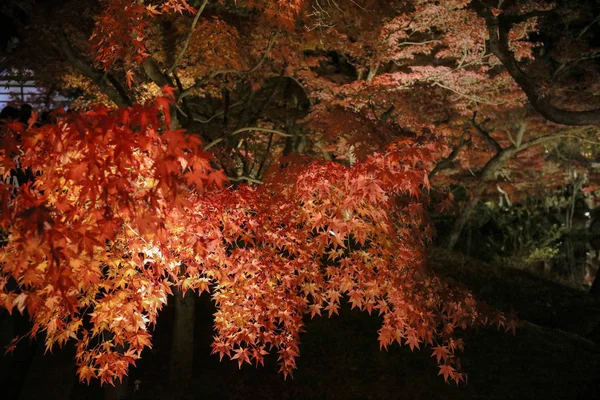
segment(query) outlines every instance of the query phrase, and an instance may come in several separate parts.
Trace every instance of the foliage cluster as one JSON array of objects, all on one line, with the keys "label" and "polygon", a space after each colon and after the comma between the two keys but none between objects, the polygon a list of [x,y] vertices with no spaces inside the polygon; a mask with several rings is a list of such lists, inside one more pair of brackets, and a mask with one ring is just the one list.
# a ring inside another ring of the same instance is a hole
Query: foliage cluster
[{"label": "foliage cluster", "polygon": [[[447,191],[458,184],[470,193],[449,236],[451,248],[479,201],[501,193],[510,202],[569,180],[565,165],[583,172],[592,164],[588,147],[566,152],[554,143],[597,145],[600,97],[595,42],[598,4],[583,1],[570,7],[529,0],[501,2],[458,0],[362,0],[151,0],[67,0],[58,5],[42,0],[10,0],[1,11],[15,18],[22,44],[1,57],[1,63],[33,72],[40,84],[52,90],[77,88],[84,96],[71,113],[57,114],[53,123],[39,126],[35,116],[25,126],[11,120],[3,127],[0,172],[5,179],[26,168],[36,177],[25,184],[2,183],[0,224],[6,240],[0,252],[1,303],[9,310],[27,311],[34,320],[33,335],[45,331],[47,347],[75,340],[80,379],[110,382],[123,375],[150,344],[150,328],[171,290],[210,292],[216,304],[214,352],[245,363],[261,363],[266,352],[277,351],[284,376],[294,370],[303,315],[335,314],[344,297],[355,307],[384,316],[378,339],[384,348],[395,341],[413,348],[430,345],[445,380],[465,380],[454,352],[462,347],[455,330],[492,323],[514,329],[514,322],[476,302],[467,291],[451,288],[427,269],[423,248],[433,235],[426,209],[449,209],[453,202]],[[525,238],[508,228],[513,219],[528,221],[529,215],[510,215],[500,225],[510,247],[530,252],[532,243],[547,240],[538,231]]]}]

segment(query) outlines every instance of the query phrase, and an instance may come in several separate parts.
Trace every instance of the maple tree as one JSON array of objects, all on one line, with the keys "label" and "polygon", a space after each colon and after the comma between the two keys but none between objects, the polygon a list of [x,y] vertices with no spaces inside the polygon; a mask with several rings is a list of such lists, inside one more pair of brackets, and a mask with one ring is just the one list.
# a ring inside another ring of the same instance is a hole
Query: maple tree
[{"label": "maple tree", "polygon": [[[535,167],[558,165],[541,146],[561,140],[596,141],[597,127],[561,127],[547,120],[570,125],[597,125],[597,71],[591,34],[596,28],[587,11],[529,0],[495,4],[465,0],[363,1],[272,0],[206,1],[66,0],[59,7],[43,0],[10,1],[6,9],[27,14],[16,19],[29,27],[21,33],[22,44],[4,59],[12,66],[33,71],[39,84],[55,90],[76,89],[81,95],[68,114],[56,113],[54,122],[40,126],[33,117],[27,127],[11,121],[4,126],[0,172],[6,177],[16,169],[30,169],[35,178],[19,187],[3,184],[1,225],[6,237],[2,251],[2,305],[28,312],[34,321],[33,335],[44,330],[47,346],[76,340],[80,379],[113,382],[150,346],[149,328],[171,291],[210,291],[216,304],[214,353],[245,363],[261,363],[267,351],[276,350],[285,376],[293,370],[304,315],[335,314],[345,296],[354,307],[383,315],[379,339],[383,348],[395,341],[412,347],[430,345],[444,379],[464,380],[454,351],[463,347],[454,330],[491,323],[506,324],[505,317],[476,302],[468,292],[450,287],[425,267],[424,250],[433,233],[426,214],[436,198],[457,183],[471,188],[471,205],[501,184],[512,197],[529,190],[536,181]],[[577,41],[578,51],[551,53],[550,58],[541,57],[535,34],[544,31],[563,48]],[[558,16],[569,17],[575,27],[560,32],[546,27]],[[586,87],[573,99],[573,71],[587,71],[574,85]],[[556,166],[546,186],[565,178]],[[469,215],[470,205],[457,220],[457,232]],[[502,179],[505,168],[511,168],[515,180]],[[475,169],[476,179],[465,177]]]}]

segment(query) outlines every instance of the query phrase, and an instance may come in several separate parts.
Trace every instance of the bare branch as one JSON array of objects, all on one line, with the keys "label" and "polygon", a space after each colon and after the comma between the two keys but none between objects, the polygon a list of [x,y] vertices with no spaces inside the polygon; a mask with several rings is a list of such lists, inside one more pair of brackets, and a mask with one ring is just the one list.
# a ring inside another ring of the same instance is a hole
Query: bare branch
[{"label": "bare branch", "polygon": [[583,138],[579,136],[571,134],[550,134],[533,139],[527,142],[522,144],[518,149],[519,153],[520,152],[529,148],[543,143],[552,140],[563,138],[570,138],[578,140],[584,143],[600,146],[600,141],[595,141]]},{"label": "bare branch", "polygon": [[260,177],[263,169],[266,164],[266,162],[269,157],[270,151],[272,146],[274,134],[272,132],[269,136],[269,140],[265,151],[265,155],[258,168],[256,174],[257,177]]},{"label": "bare branch", "polygon": [[233,177],[229,177],[227,178],[231,181],[245,181],[256,184],[261,184],[263,183],[261,180],[254,178],[242,175],[243,176]]},{"label": "bare branch", "polygon": [[516,141],[514,144],[518,150],[521,146],[524,135],[525,132],[527,128],[527,124],[524,120],[519,123],[519,129],[517,134]]},{"label": "bare branch", "polygon": [[280,131],[271,129],[256,127],[245,127],[236,130],[229,134],[224,137],[216,139],[210,143],[206,145],[204,149],[207,150],[213,147],[227,138],[234,136],[240,133],[247,132],[256,131],[276,134],[285,137],[294,137],[299,135],[295,135]]},{"label": "bare branch", "polygon": [[434,39],[432,40],[427,40],[420,42],[405,41],[403,42],[398,43],[398,46],[418,45],[422,45],[432,43],[441,43],[441,40]]},{"label": "bare branch", "polygon": [[467,94],[451,87],[447,86],[443,84],[438,81],[433,81],[431,85],[434,86],[438,86],[445,89],[455,93],[459,95],[459,98],[467,98],[471,100],[476,103],[480,103],[495,106],[501,105],[505,103],[505,101],[494,101],[488,100],[480,96]]}]

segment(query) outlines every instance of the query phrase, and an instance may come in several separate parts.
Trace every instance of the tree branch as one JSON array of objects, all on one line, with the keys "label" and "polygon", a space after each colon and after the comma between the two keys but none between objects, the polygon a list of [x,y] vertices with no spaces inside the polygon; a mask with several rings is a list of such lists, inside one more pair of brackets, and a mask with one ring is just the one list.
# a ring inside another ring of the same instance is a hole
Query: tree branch
[{"label": "tree branch", "polygon": [[280,131],[271,129],[256,127],[245,127],[236,130],[229,134],[221,138],[216,139],[207,145],[205,146],[204,150],[208,150],[224,140],[228,137],[234,136],[240,133],[254,131],[276,134],[285,137],[293,137],[298,135],[295,135]]},{"label": "tree branch", "polygon": [[[216,112],[211,116],[206,119],[202,119],[198,117],[194,117],[192,116],[194,121],[197,122],[204,124],[210,123],[212,120],[219,116],[224,114],[225,110]],[[238,106],[245,104],[243,103],[245,102],[242,101],[229,105],[230,110],[235,107],[240,107]],[[196,104],[190,103],[190,107],[194,106],[198,106]],[[199,113],[195,113],[198,114],[199,116]]]},{"label": "tree branch", "polygon": [[527,128],[527,124],[524,120],[519,123],[519,129],[517,133],[516,141],[514,144],[517,149],[521,147],[523,139],[525,133]]},{"label": "tree branch", "polygon": [[119,106],[129,105],[132,103],[123,89],[119,90],[115,85],[115,79],[111,77],[112,83],[107,78],[109,74],[105,74],[101,71],[95,69],[90,65],[80,59],[75,53],[75,52],[63,31],[58,34],[58,49],[72,66],[95,83],[100,89],[104,93],[116,104]]},{"label": "tree branch", "polygon": [[476,123],[475,118],[476,118],[476,114],[475,113],[470,121],[470,124],[474,127],[481,137],[498,153],[502,151],[502,147],[500,145],[495,139],[491,137],[490,133],[484,130],[480,125]]},{"label": "tree branch", "polygon": [[[187,119],[186,124],[190,124],[193,119],[192,112],[187,98],[184,98],[182,102],[185,110],[185,115]],[[176,72],[173,72],[172,74],[177,86],[177,87],[180,91],[184,89],[179,78]]]},{"label": "tree branch", "polygon": [[452,168],[453,162],[456,158],[462,149],[464,147],[472,142],[470,136],[467,140],[466,137],[465,132],[462,133],[459,143],[452,151],[447,157],[439,161],[434,168],[428,175],[430,181],[436,174],[445,169]]},{"label": "tree branch", "polygon": [[553,122],[566,125],[600,125],[600,109],[585,111],[572,111],[560,109],[552,105],[542,94],[540,90],[523,72],[518,65],[508,47],[510,27],[513,23],[511,19],[507,17],[496,19],[489,9],[479,9],[486,22],[488,29],[490,48],[492,52],[502,63],[510,75],[521,88],[526,95],[533,108],[547,119]]},{"label": "tree branch", "polygon": [[233,177],[229,177],[227,178],[231,181],[246,181],[252,183],[258,184],[262,184],[263,183],[261,180],[254,178],[242,175],[243,176]]},{"label": "tree branch", "polygon": [[177,99],[179,101],[191,94],[194,89],[201,87],[216,77],[222,75],[230,74],[234,74],[240,76],[246,75],[250,74],[254,72],[263,65],[267,58],[268,54],[274,45],[279,33],[276,33],[272,38],[269,43],[266,49],[258,63],[253,67],[249,69],[244,71],[240,71],[236,69],[232,69],[216,71],[211,72],[208,76],[202,79],[197,81],[194,85],[182,91],[179,95]]},{"label": "tree branch", "polygon": [[150,56],[145,58],[142,65],[145,72],[148,77],[158,86],[162,88],[167,85],[173,86],[172,82],[166,75],[162,73],[159,67],[153,59]]},{"label": "tree branch", "polygon": [[600,142],[596,141],[589,140],[572,134],[550,134],[552,135],[547,135],[536,138],[524,143],[519,147],[518,151],[520,152],[529,148],[543,143],[547,141],[554,140],[562,138],[569,138],[576,139],[582,142],[594,145],[600,146]]},{"label": "tree branch", "polygon": [[204,0],[196,14],[193,21],[191,26],[190,31],[184,42],[183,47],[177,55],[171,67],[167,70],[167,74],[172,74],[176,67],[178,63],[184,55],[188,47],[193,35],[195,29],[200,17],[208,2],[208,0]]},{"label": "tree branch", "polygon": [[115,89],[124,100],[125,100],[126,104],[130,105],[131,101],[126,91],[124,86],[110,73],[106,72],[104,75],[106,79]]}]

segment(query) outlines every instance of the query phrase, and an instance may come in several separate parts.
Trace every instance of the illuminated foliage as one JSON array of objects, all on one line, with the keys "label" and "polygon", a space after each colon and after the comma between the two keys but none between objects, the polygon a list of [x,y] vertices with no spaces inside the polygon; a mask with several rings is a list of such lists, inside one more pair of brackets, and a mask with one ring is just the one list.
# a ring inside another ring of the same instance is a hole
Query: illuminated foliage
[{"label": "illuminated foliage", "polygon": [[[34,118],[27,127],[11,121],[3,127],[0,172],[6,179],[17,169],[30,171],[33,178],[17,187],[2,183],[2,306],[28,312],[34,321],[33,335],[45,331],[48,348],[75,340],[80,379],[110,382],[123,375],[150,343],[150,328],[172,289],[210,293],[216,304],[214,353],[245,363],[261,364],[267,352],[277,352],[284,376],[294,369],[303,317],[337,313],[341,301],[384,317],[378,338],[383,349],[395,342],[413,347],[429,346],[445,380],[464,380],[455,352],[463,347],[454,330],[492,323],[514,328],[514,322],[476,302],[467,291],[450,287],[427,269],[423,250],[433,234],[426,215],[429,208],[449,209],[453,196],[431,201],[430,189],[445,191],[457,183],[470,189],[473,202],[500,186],[513,198],[542,184],[533,170],[547,167],[547,186],[561,181],[563,174],[542,146],[559,139],[595,140],[597,127],[559,128],[545,119],[570,125],[596,125],[597,75],[588,30],[581,30],[583,59],[573,52],[551,56],[561,64],[551,73],[533,34],[554,14],[587,22],[582,12],[551,8],[537,1],[515,1],[498,10],[485,2],[416,0],[410,1],[356,0],[215,0],[97,1],[66,0],[57,8],[34,2],[22,46],[9,57],[16,67],[32,69],[41,85],[82,92],[74,113],[55,113],[54,122],[39,126]],[[573,81],[562,77],[554,88],[550,77],[581,67],[589,72],[575,86],[588,88],[579,103],[573,96]],[[571,46],[574,37],[563,37],[558,48]]]}]

